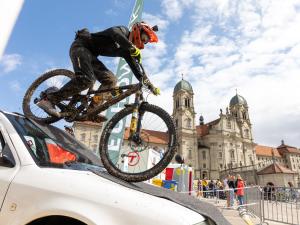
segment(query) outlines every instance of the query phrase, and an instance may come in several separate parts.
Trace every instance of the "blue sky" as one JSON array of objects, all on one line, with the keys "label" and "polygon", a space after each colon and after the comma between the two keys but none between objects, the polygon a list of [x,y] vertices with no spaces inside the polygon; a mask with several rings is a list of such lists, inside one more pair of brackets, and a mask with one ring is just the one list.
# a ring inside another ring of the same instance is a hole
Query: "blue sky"
[{"label": "blue sky", "polygon": [[[200,114],[204,115],[205,123],[217,118],[221,107],[224,112],[236,90],[247,100],[254,134],[254,141],[263,145],[278,146],[283,138],[288,145],[300,147],[300,45],[300,2],[295,0],[282,1],[274,0],[210,0],[145,0],[143,18],[151,24],[158,24],[160,29],[158,34],[160,42],[143,50],[143,62],[153,83],[162,88],[162,97],[150,97],[150,101],[161,106],[172,114],[172,97],[174,86],[181,78],[181,73],[193,86],[197,125]],[[94,32],[115,25],[127,25],[135,0],[115,0],[111,1],[97,0],[84,1],[80,0],[55,0],[49,1],[27,0],[24,4],[0,63],[0,109],[21,112],[21,102],[28,85],[41,74],[52,68],[71,68],[68,52],[76,30],[86,27]],[[99,57],[115,73],[118,59]]]}]

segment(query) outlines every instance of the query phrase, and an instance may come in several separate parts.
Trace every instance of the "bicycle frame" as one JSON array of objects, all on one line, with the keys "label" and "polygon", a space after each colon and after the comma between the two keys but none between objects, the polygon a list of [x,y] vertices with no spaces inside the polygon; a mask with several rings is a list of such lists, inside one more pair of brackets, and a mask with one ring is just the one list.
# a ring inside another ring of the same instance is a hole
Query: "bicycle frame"
[{"label": "bicycle frame", "polygon": [[[96,107],[90,111],[90,112],[83,115],[77,115],[82,111],[76,112],[76,117],[71,120],[82,121],[86,120],[88,116],[92,115],[96,115],[106,110],[111,106],[121,101],[131,95],[138,92],[141,88],[142,86],[141,82],[136,84],[128,85],[111,88],[100,90],[92,91],[88,91],[88,93],[82,97],[88,96],[93,94],[110,93],[113,91],[119,92],[123,91],[124,92],[121,93],[117,96]],[[72,116],[75,112],[66,111],[68,112],[62,112],[61,115],[63,117],[68,117]],[[63,107],[61,108],[65,107],[67,106],[61,106]],[[127,90],[125,91],[122,90]]]},{"label": "bicycle frame", "polygon": [[[111,106],[121,101],[134,93],[136,93],[135,101],[134,104],[135,108],[134,110],[135,114],[138,112],[138,107],[139,109],[140,102],[143,98],[141,89],[143,86],[143,81],[138,82],[140,83],[121,86],[100,90],[92,91],[94,90],[89,90],[87,94],[84,96],[89,96],[93,94],[95,95],[103,93],[110,93],[115,92],[119,94],[115,97],[96,107],[83,115],[79,115],[85,107],[83,109],[75,112],[62,112],[61,115],[63,117],[67,120],[68,117],[72,117],[72,121],[76,120],[77,121],[83,121],[87,120],[88,116],[93,116],[98,114],[106,110]],[[140,123],[141,119],[139,119],[139,123],[135,124],[135,119],[138,119],[136,115],[132,115],[134,116],[131,118],[136,118],[131,121],[132,131],[133,133],[136,129],[140,130]],[[145,70],[141,64],[137,62],[138,65],[143,74],[145,74]],[[66,107],[62,105],[61,108],[62,108]],[[76,116],[74,118],[74,113],[75,113]],[[123,90],[127,90],[123,92],[122,93]]]}]

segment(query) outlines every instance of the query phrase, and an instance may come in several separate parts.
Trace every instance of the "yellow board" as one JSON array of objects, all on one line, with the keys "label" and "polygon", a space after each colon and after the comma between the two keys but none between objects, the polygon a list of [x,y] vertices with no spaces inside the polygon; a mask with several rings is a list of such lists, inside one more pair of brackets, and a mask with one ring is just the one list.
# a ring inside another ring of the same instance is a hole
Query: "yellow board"
[{"label": "yellow board", "polygon": [[152,184],[154,184],[154,185],[162,187],[163,186],[163,182],[162,179],[153,178],[152,180]]}]

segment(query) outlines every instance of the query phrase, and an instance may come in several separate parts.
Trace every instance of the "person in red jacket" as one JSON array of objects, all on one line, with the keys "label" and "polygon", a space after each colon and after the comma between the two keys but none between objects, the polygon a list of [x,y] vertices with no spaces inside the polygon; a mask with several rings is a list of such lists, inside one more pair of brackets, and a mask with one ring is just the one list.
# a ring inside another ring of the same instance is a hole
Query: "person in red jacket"
[{"label": "person in red jacket", "polygon": [[238,174],[237,176],[236,187],[237,189],[236,194],[238,199],[239,205],[243,205],[244,203],[244,191],[245,185],[243,180],[241,176],[241,175]]}]

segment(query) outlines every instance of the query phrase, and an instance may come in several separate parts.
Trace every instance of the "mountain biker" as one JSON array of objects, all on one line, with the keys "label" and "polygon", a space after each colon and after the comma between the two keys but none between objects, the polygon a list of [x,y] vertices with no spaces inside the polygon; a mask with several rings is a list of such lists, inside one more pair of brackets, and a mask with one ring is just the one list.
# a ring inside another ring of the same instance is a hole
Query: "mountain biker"
[{"label": "mountain biker", "polygon": [[[126,26],[115,26],[99,32],[91,33],[85,28],[76,32],[75,39],[71,45],[70,50],[70,56],[73,66],[75,74],[75,77],[68,82],[60,89],[47,93],[47,97],[39,101],[37,105],[50,115],[60,117],[60,112],[56,111],[55,104],[71,96],[78,94],[82,91],[93,86],[94,83],[97,79],[101,84],[99,89],[111,88],[116,86],[117,80],[113,73],[96,57],[100,56],[123,57],[131,69],[133,73],[138,80],[142,80],[145,85],[156,95],[160,94],[160,90],[152,85],[152,84],[147,77],[141,70],[138,63],[141,63],[141,54],[140,49],[144,49],[144,44],[155,42],[158,42],[158,38],[155,33],[158,29],[157,26],[152,27],[144,22],[137,22],[132,27],[131,32]],[[87,119],[95,122],[101,122],[106,120],[105,116],[99,114],[95,117]],[[92,101],[90,107],[95,107],[96,103]]]}]

